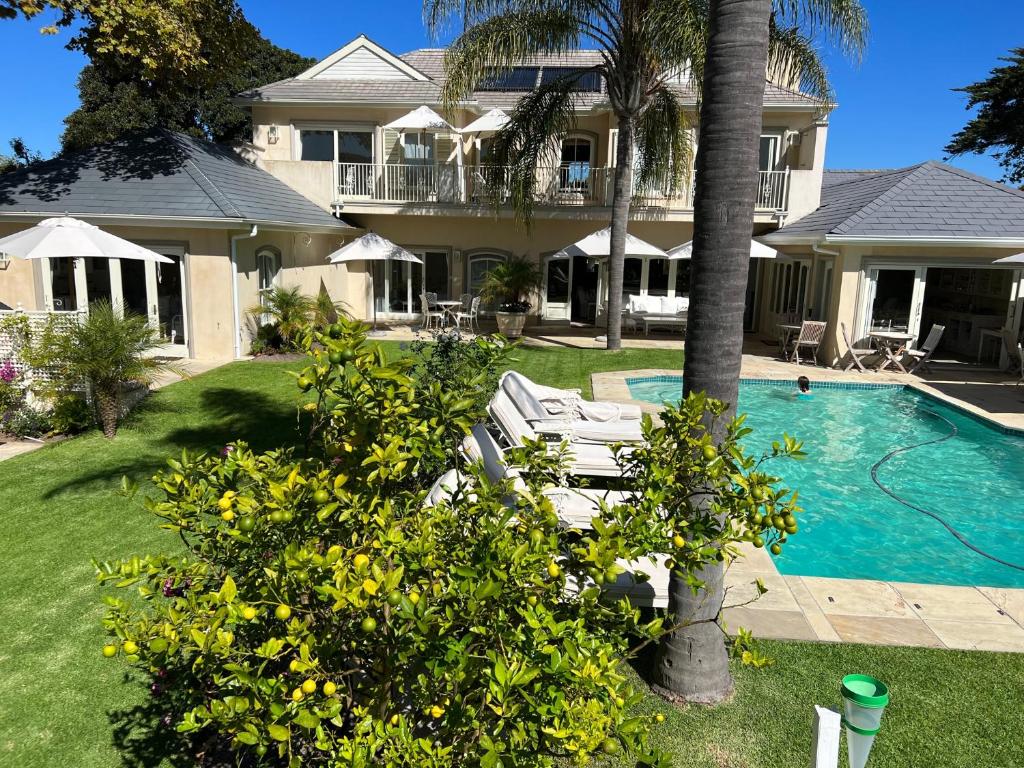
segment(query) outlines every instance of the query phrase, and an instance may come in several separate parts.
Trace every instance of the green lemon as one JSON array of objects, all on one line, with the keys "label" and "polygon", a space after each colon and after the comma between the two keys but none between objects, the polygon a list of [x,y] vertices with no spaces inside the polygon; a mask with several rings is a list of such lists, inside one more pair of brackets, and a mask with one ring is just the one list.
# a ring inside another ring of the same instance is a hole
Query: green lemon
[{"label": "green lemon", "polygon": [[342,363],[342,356],[340,352],[336,351],[329,352],[328,358],[331,364],[338,365]]},{"label": "green lemon", "polygon": [[606,754],[615,754],[619,749],[619,744],[615,739],[607,738],[601,742],[601,750]]},{"label": "green lemon", "polygon": [[717,458],[718,452],[715,446],[709,444],[702,447],[703,456],[708,462],[712,461]]},{"label": "green lemon", "polygon": [[387,604],[392,607],[396,607],[400,605],[402,601],[403,595],[400,591],[394,590],[389,593],[387,597]]},{"label": "green lemon", "polygon": [[328,491],[323,489],[320,489],[314,492],[313,497],[314,502],[319,505],[323,505],[327,504],[330,499],[330,495]]},{"label": "green lemon", "polygon": [[248,514],[238,519],[237,526],[240,531],[247,533],[254,530],[256,522],[254,518]]},{"label": "green lemon", "polygon": [[311,389],[313,382],[309,378],[304,376],[300,376],[297,380],[297,386],[304,392],[305,392]]},{"label": "green lemon", "polygon": [[780,555],[782,551],[782,546],[778,543],[774,543],[770,546],[770,550],[773,555]]},{"label": "green lemon", "polygon": [[329,326],[328,331],[328,335],[332,338],[336,339],[342,337],[344,330],[340,324],[335,323]]},{"label": "green lemon", "polygon": [[365,634],[369,635],[374,633],[377,628],[377,621],[372,617],[365,617],[360,624],[360,630]]},{"label": "green lemon", "polygon": [[290,607],[285,604],[279,604],[275,609],[274,613],[276,618],[282,621],[287,621],[290,617],[292,612]]},{"label": "green lemon", "polygon": [[284,518],[284,513],[280,510],[274,510],[269,516],[271,523],[278,523],[283,522]]},{"label": "green lemon", "polygon": [[760,536],[755,536],[753,539],[753,545],[758,548],[762,548],[764,545],[764,539]]}]

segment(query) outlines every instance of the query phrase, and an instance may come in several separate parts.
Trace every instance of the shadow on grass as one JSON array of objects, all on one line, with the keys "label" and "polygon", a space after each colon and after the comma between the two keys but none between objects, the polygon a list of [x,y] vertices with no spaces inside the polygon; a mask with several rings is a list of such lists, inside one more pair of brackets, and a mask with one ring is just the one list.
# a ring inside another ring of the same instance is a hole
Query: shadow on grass
[{"label": "shadow on grass", "polygon": [[[64,494],[117,488],[123,475],[141,484],[165,466],[168,459],[179,457],[182,451],[215,453],[231,442],[246,441],[255,452],[300,445],[296,408],[260,392],[229,387],[216,387],[201,391],[195,401],[184,408],[178,401],[156,395],[146,398],[123,423],[120,435],[126,441],[132,432],[149,436],[145,450],[119,460],[113,458],[94,471],[83,471],[65,476],[42,493],[42,498],[51,499]],[[118,437],[109,443],[113,454],[118,448]]]}]

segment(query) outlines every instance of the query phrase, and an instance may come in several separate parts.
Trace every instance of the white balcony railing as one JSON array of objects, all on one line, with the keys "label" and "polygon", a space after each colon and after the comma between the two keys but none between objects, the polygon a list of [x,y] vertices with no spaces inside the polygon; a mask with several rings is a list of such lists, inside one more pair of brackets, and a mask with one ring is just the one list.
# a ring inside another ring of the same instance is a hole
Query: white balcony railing
[{"label": "white balcony railing", "polygon": [[[437,203],[472,205],[489,205],[496,190],[500,201],[508,197],[510,169],[496,166],[461,166],[453,164],[401,164],[339,163],[336,167],[337,201],[367,201],[398,204]],[[559,166],[537,167],[536,204],[558,206],[607,206],[611,204],[614,169],[583,164],[564,164]],[[760,211],[781,211],[786,209],[788,199],[789,171],[759,171],[756,208]],[[641,206],[686,210],[692,207],[692,187],[672,193],[652,188],[637,196]]]}]

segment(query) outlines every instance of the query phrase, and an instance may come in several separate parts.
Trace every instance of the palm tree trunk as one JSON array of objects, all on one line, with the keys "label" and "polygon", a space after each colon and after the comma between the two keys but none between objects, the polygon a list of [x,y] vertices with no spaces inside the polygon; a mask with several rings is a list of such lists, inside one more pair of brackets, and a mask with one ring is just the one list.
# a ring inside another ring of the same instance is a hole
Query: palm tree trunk
[{"label": "palm tree trunk", "polygon": [[118,393],[96,388],[95,394],[98,417],[104,436],[111,439],[115,437],[117,431],[119,412]]},{"label": "palm tree trunk", "polygon": [[611,350],[621,349],[622,293],[625,249],[631,203],[633,162],[633,119],[622,115],[619,119],[616,152],[616,163],[613,180],[610,248],[608,268],[607,339],[606,349]]},{"label": "palm tree trunk", "polygon": [[[709,38],[705,65],[696,168],[695,220],[689,313],[684,368],[684,394],[702,391],[729,404],[728,417],[735,413],[741,363],[745,293],[756,195],[758,146],[762,122],[771,0],[711,0]],[[691,624],[670,634],[659,648],[655,674],[658,685],[690,700],[711,703],[727,698],[733,686],[723,634],[716,621],[724,599],[723,565],[715,563],[697,575],[707,585],[695,595],[685,581],[671,577],[669,612]],[[724,422],[719,419],[715,442],[721,441]]]}]

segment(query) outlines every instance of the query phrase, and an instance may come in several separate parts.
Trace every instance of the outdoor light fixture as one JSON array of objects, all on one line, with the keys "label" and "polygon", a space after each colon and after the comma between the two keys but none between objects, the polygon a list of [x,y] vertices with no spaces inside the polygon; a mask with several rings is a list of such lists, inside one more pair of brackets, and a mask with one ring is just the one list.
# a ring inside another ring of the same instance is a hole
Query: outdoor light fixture
[{"label": "outdoor light fixture", "polygon": [[279,139],[279,130],[277,124],[272,124],[268,130],[268,142],[272,144],[276,144]]},{"label": "outdoor light fixture", "polygon": [[843,699],[843,713],[842,722],[846,729],[849,764],[850,768],[865,768],[875,736],[879,732],[882,715],[889,700],[889,691],[886,684],[868,675],[852,674],[842,678],[841,692]]}]

